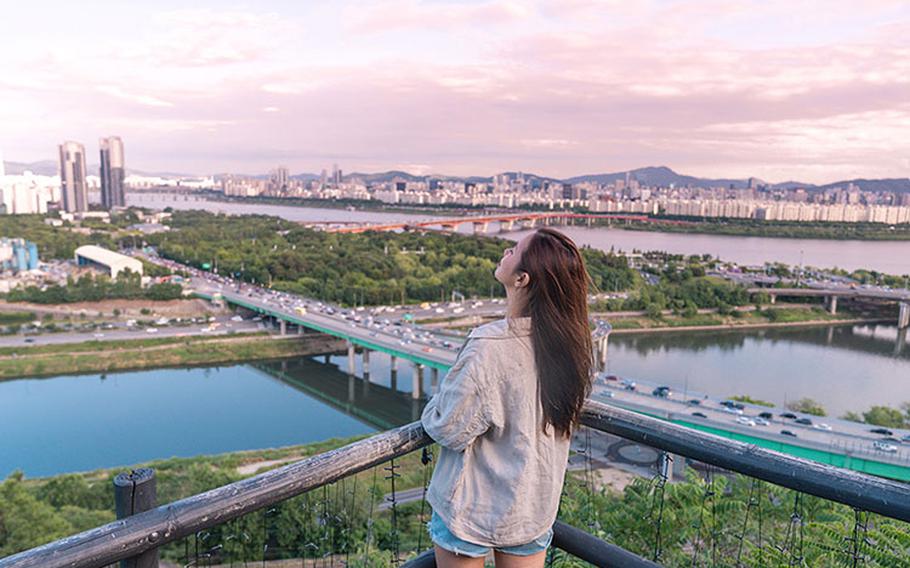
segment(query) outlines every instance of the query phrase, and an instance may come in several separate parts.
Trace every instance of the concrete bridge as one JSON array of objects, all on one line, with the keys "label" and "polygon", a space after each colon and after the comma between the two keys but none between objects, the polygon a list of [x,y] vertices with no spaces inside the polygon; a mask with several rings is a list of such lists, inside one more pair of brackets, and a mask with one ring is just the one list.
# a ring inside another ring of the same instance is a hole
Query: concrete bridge
[{"label": "concrete bridge", "polygon": [[898,313],[897,325],[899,329],[907,328],[910,324],[910,291],[902,290],[887,290],[856,288],[749,288],[749,294],[767,293],[773,305],[779,296],[790,297],[819,297],[824,298],[826,309],[832,314],[836,313],[839,298],[850,299],[861,299],[893,302],[897,302],[899,308]]},{"label": "concrete bridge", "polygon": [[[455,217],[412,222],[373,224],[357,224],[348,222],[331,225],[324,229],[328,232],[347,233],[359,233],[372,231],[419,230],[434,230],[457,231],[461,225],[472,225],[474,234],[487,234],[491,224],[498,224],[500,233],[532,228],[542,225],[575,223],[580,222],[590,226],[597,222],[604,223],[623,222],[627,223],[636,222],[656,222],[672,224],[693,224],[685,221],[657,220],[645,215],[603,214],[589,214],[565,212],[528,212],[481,216]],[[305,223],[303,225],[317,227],[325,224]]]},{"label": "concrete bridge", "polygon": [[[309,329],[344,339],[347,343],[347,376],[356,376],[356,360],[358,348],[363,359],[362,369],[369,369],[370,353],[377,350],[390,356],[392,376],[397,372],[399,361],[403,360],[414,366],[411,397],[417,403],[426,396],[423,390],[424,374],[428,369],[431,374],[430,388],[435,390],[439,383],[439,371],[445,372],[454,363],[458,346],[443,348],[417,336],[409,342],[394,334],[353,321],[314,312],[300,313],[293,306],[247,293],[222,290],[203,289],[196,292],[198,296],[239,306],[260,314],[274,323],[282,334]],[[831,440],[824,444],[811,440],[785,438],[774,433],[765,438],[754,436],[751,431],[733,424],[711,421],[693,425],[691,418],[666,415],[661,405],[668,401],[656,397],[649,397],[648,407],[637,410],[653,416],[662,416],[666,419],[727,437],[826,463],[895,479],[910,481],[910,465],[903,459],[857,449],[857,444],[872,444],[862,425],[857,424],[855,432],[830,432]],[[607,359],[610,325],[600,320],[594,333],[594,347],[598,367],[602,372]],[[329,395],[338,407],[355,402],[357,386],[369,389],[370,377],[365,375],[362,381],[348,382],[347,398],[339,393]],[[416,412],[420,404],[412,406],[412,412]],[[809,290],[823,294],[825,290]],[[858,452],[867,456],[859,457]]]}]

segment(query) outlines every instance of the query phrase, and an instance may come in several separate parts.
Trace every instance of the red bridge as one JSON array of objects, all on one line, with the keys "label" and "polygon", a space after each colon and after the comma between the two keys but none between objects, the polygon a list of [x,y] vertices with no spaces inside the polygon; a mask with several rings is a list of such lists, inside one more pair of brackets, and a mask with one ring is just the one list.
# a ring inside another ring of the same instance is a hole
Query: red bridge
[{"label": "red bridge", "polygon": [[473,224],[475,234],[487,234],[490,223],[498,223],[500,232],[514,231],[517,223],[519,229],[532,228],[542,224],[567,224],[574,221],[583,220],[589,226],[596,222],[627,222],[662,223],[680,225],[692,224],[691,222],[654,219],[646,215],[602,214],[588,214],[563,212],[543,213],[530,213],[526,213],[435,219],[423,221],[380,224],[360,224],[348,222],[303,223],[308,226],[327,225],[326,232],[349,233],[361,233],[371,231],[417,230],[437,230],[456,231],[460,225]]}]

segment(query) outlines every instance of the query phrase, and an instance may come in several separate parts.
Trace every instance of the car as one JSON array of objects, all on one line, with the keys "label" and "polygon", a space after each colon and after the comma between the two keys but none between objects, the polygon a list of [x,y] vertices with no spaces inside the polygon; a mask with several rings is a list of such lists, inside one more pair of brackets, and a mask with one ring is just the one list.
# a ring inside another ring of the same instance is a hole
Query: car
[{"label": "car", "polygon": [[670,387],[666,386],[659,386],[653,390],[651,395],[664,398],[670,397],[672,391],[671,391]]},{"label": "car", "polygon": [[745,425],[752,427],[753,427],[757,424],[752,419],[746,416],[739,416],[736,418],[736,422],[740,424]]},{"label": "car", "polygon": [[902,444],[902,442],[900,439],[893,437],[886,437],[879,440],[880,441],[890,443],[898,444]]},{"label": "car", "polygon": [[799,418],[795,420],[795,424],[796,423],[804,425],[813,425],[813,423],[811,419],[807,418],[803,417],[805,418]]},{"label": "car", "polygon": [[623,387],[627,390],[634,391],[636,390],[637,386],[636,382],[634,380],[624,379],[621,383]]},{"label": "car", "polygon": [[701,399],[694,398],[692,399],[686,400],[687,404],[696,406],[701,405]]},{"label": "car", "polygon": [[890,430],[886,428],[874,428],[869,430],[871,433],[880,434],[888,436],[893,436],[893,432]]},{"label": "car", "polygon": [[769,421],[773,419],[773,414],[770,412],[765,411],[761,412],[757,415],[758,417]]},{"label": "car", "polygon": [[797,435],[791,431],[789,430],[782,430],[781,429],[780,434],[787,436],[793,437],[797,437]]},{"label": "car", "polygon": [[766,419],[761,417],[756,417],[753,419],[756,425],[763,426],[767,426],[771,423]]},{"label": "car", "polygon": [[897,453],[897,447],[896,445],[881,441],[875,441],[873,444],[874,449],[890,453]]},{"label": "car", "polygon": [[692,412],[692,416],[695,416],[701,418],[707,418],[707,417],[704,413],[695,411],[697,412]]},{"label": "car", "polygon": [[798,416],[790,412],[785,412],[778,415],[782,418],[792,419],[796,419],[799,417]]},{"label": "car", "polygon": [[30,338],[25,338],[25,343],[34,343],[35,340],[36,339],[28,337]]},{"label": "car", "polygon": [[148,327],[150,328],[146,328],[146,332],[149,333],[157,333],[158,331],[158,329],[153,327]]},{"label": "car", "polygon": [[827,431],[832,431],[833,429],[831,426],[825,423],[816,423],[818,424],[813,424],[813,427],[820,430]]},{"label": "car", "polygon": [[605,380],[610,381],[619,381],[619,377],[615,375],[606,375]]},{"label": "car", "polygon": [[743,413],[743,410],[731,407],[725,406],[723,409],[724,412],[740,415],[744,414]]},{"label": "car", "polygon": [[105,336],[104,333],[95,333],[92,335],[96,338],[102,338]]},{"label": "car", "polygon": [[615,393],[612,391],[605,391],[601,393],[601,395],[607,398],[613,398],[615,397]]},{"label": "car", "polygon": [[905,435],[900,439],[904,442],[910,442],[910,434],[906,435]]}]

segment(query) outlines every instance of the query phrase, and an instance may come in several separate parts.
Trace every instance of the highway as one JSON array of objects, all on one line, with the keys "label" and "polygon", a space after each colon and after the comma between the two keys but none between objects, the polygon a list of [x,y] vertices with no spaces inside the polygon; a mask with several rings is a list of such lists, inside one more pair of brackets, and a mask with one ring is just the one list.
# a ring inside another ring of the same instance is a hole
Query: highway
[{"label": "highway", "polygon": [[[780,417],[785,410],[745,405],[741,413],[730,412],[716,399],[702,395],[698,404],[689,403],[695,396],[682,397],[676,392],[665,398],[651,395],[654,384],[631,390],[601,373],[598,377],[593,397],[608,403],[691,425],[717,429],[733,438],[770,441],[837,455],[843,455],[910,468],[910,457],[904,447],[910,447],[910,431],[896,431],[884,441],[882,435],[871,433],[870,425],[793,413],[799,418],[811,420],[809,425],[798,424],[795,419]],[[220,294],[225,301],[296,324],[347,339],[368,349],[380,351],[443,371],[453,364],[460,342],[456,339],[407,322],[393,321],[379,313],[373,315],[366,308],[344,309],[294,295],[253,286],[160,259],[153,259],[173,268],[190,272],[195,291],[210,297]],[[774,414],[769,423],[763,425],[757,414],[770,411]],[[598,329],[599,333],[610,332],[607,327]],[[781,434],[782,429],[791,432],[794,436]],[[494,303],[480,308],[499,306]],[[694,411],[705,416],[693,416]]]},{"label": "highway", "polygon": [[[21,334],[0,336],[0,347],[23,347],[54,344],[77,343],[92,341],[128,340],[161,337],[208,336],[222,336],[234,333],[248,333],[266,329],[260,322],[245,320],[241,322],[231,321],[230,316],[217,316],[213,321],[205,323],[155,325],[150,328],[135,326],[127,326],[125,322],[111,322],[94,331],[60,331],[26,335]],[[212,323],[218,323],[217,327],[213,329],[209,328]],[[150,333],[148,329],[155,329]]]}]

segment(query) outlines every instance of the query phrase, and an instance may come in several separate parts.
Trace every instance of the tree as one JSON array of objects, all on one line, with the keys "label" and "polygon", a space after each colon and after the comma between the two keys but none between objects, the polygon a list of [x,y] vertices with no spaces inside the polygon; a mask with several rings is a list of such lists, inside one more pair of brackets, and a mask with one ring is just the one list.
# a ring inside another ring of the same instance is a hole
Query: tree
[{"label": "tree", "polygon": [[787,408],[792,411],[818,416],[826,416],[827,414],[824,408],[816,401],[810,398],[803,398],[796,401],[792,401],[787,404]]},{"label": "tree", "polygon": [[905,415],[900,410],[890,407],[877,405],[872,407],[867,411],[863,413],[863,418],[866,423],[891,428],[903,428],[908,426]]}]

